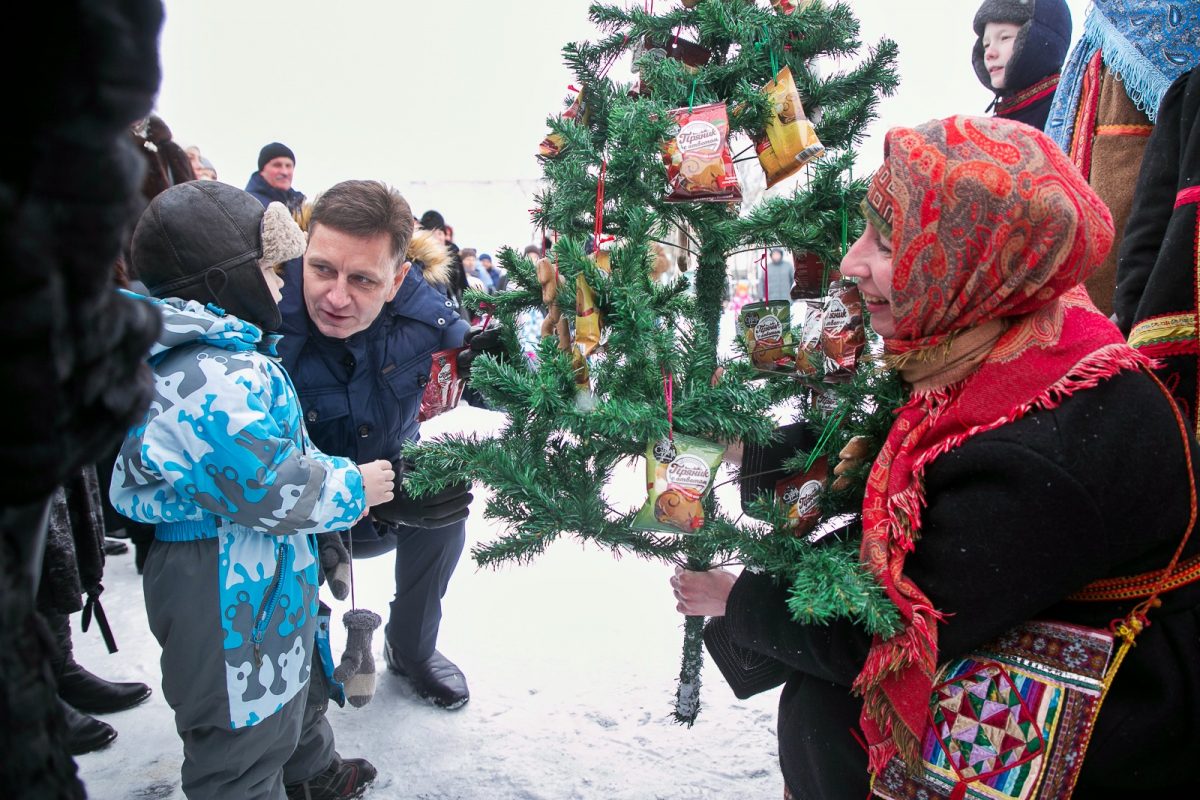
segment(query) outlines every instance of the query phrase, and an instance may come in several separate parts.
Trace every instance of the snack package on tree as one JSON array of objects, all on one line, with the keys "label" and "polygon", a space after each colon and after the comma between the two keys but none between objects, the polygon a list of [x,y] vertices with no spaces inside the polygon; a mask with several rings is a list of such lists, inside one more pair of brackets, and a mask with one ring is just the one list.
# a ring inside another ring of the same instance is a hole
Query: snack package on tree
[{"label": "snack package on tree", "polygon": [[559,334],[561,350],[570,350],[570,340],[569,325],[561,315],[561,309],[556,302],[558,288],[562,280],[552,260],[548,257],[543,257],[536,263],[536,275],[541,286],[542,302],[547,309],[541,324],[540,333],[541,337]]},{"label": "snack package on tree", "polygon": [[849,382],[857,369],[858,359],[865,345],[865,332],[862,299],[856,282],[841,280],[830,283],[823,324],[822,345],[827,359],[825,377],[826,382]]},{"label": "snack package on tree", "polygon": [[[591,355],[600,344],[602,323],[602,317],[596,305],[594,291],[587,281],[585,274],[581,272],[576,277],[576,294],[575,349],[585,358]],[[611,271],[609,253],[605,250],[595,250],[591,256],[598,269],[606,273]]]},{"label": "snack package on tree", "polygon": [[739,329],[742,333],[752,364],[761,371],[773,373],[794,371],[796,349],[793,339],[790,321],[790,302],[783,300],[749,303],[739,311]]},{"label": "snack package on tree", "polygon": [[829,474],[828,459],[823,456],[814,461],[809,469],[799,474],[789,476],[778,481],[775,486],[775,492],[779,503],[787,508],[789,531],[796,536],[803,536],[813,529],[820,520],[820,509],[818,505],[818,499],[825,486]]},{"label": "snack package on tree", "polygon": [[[662,40],[655,40],[650,34],[635,45],[632,54],[633,63],[631,71],[640,76],[641,68],[638,62],[640,58],[648,53],[657,55],[663,58],[671,58],[681,62],[689,72],[694,73],[709,62],[712,54],[709,50],[695,43],[677,36]],[[639,82],[633,94],[644,97],[649,96],[649,87],[639,78]]]},{"label": "snack package on tree", "polygon": [[466,382],[459,374],[457,363],[458,354],[467,348],[453,348],[433,352],[430,376],[425,386],[417,421],[425,421],[456,407],[461,397]]},{"label": "snack package on tree", "polygon": [[812,253],[803,251],[793,252],[794,271],[793,284],[790,294],[791,298],[795,300],[821,297],[829,279],[840,279],[840,274],[827,279],[825,265],[819,257]]},{"label": "snack package on tree", "polygon": [[798,10],[811,5],[819,0],[771,0],[771,6],[780,13],[787,15],[793,14]]},{"label": "snack package on tree", "polygon": [[823,301],[819,299],[811,299],[800,304],[801,314],[797,328],[798,336],[795,361],[796,372],[801,375],[814,376],[820,374],[824,356],[822,341],[824,308]]},{"label": "snack package on tree", "polygon": [[805,115],[791,68],[784,66],[772,81],[767,83],[763,90],[772,103],[772,110],[764,134],[755,144],[760,163],[766,175],[766,184],[768,188],[793,175],[808,163],[824,154],[825,148],[818,138],[814,127]]},{"label": "snack package on tree", "polygon": [[[583,91],[574,87],[569,87],[570,94],[564,100],[566,108],[562,115],[562,120],[578,120],[584,127],[588,124],[590,113],[583,99]],[[560,154],[564,145],[563,137],[558,133],[550,132],[539,145],[539,155],[549,158],[554,158]]]},{"label": "snack package on tree", "polygon": [[737,202],[742,198],[728,143],[729,127],[727,108],[723,102],[689,108],[678,108],[670,112],[679,126],[677,134],[665,144],[663,157],[668,169],[668,193],[665,199],[669,202]]},{"label": "snack package on tree", "polygon": [[633,521],[633,529],[676,533],[690,533],[702,527],[705,519],[703,501],[712,488],[713,479],[725,449],[723,445],[693,436],[675,434],[673,438],[666,438],[648,444],[646,457],[648,499]]}]

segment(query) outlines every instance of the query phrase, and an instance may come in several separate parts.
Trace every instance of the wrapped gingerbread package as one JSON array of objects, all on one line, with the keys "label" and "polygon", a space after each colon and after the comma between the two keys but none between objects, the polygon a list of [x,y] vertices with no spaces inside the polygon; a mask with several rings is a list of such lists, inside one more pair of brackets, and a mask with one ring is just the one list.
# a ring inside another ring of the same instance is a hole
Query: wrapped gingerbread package
[{"label": "wrapped gingerbread package", "polygon": [[830,283],[824,318],[822,344],[827,359],[825,378],[826,382],[845,382],[850,380],[857,369],[859,357],[865,345],[865,333],[861,295],[856,282],[843,280]]},{"label": "wrapped gingerbread package", "polygon": [[633,521],[633,529],[681,533],[691,533],[704,525],[703,500],[711,490],[714,476],[725,449],[723,445],[695,437],[676,433],[672,439],[663,439],[648,445],[646,454],[648,499]]},{"label": "wrapped gingerbread package", "polygon": [[670,111],[680,128],[664,147],[664,158],[668,171],[668,202],[739,202],[742,196],[728,144],[729,126],[727,109],[723,102],[690,108],[680,108]]},{"label": "wrapped gingerbread package", "polygon": [[796,250],[793,254],[794,269],[793,282],[790,296],[793,300],[821,297],[828,281],[825,264],[818,256],[810,252]]},{"label": "wrapped gingerbread package", "polygon": [[808,376],[818,375],[822,370],[824,355],[822,344],[823,322],[824,309],[822,300],[817,299],[805,301],[798,306],[800,314],[796,328],[797,336],[795,367],[798,374]]},{"label": "wrapped gingerbread package", "polygon": [[417,421],[425,421],[456,407],[461,397],[465,384],[465,379],[460,377],[457,364],[457,357],[464,348],[453,348],[433,352],[431,370],[423,395]]},{"label": "wrapped gingerbread package", "polygon": [[[587,125],[589,113],[583,99],[583,92],[571,86],[570,93],[564,101],[566,108],[562,115],[562,120],[578,120],[582,125]],[[554,158],[560,153],[564,144],[563,136],[551,131],[542,141],[539,146],[539,155],[549,158]]]},{"label": "wrapped gingerbread package", "polygon": [[824,154],[825,148],[818,138],[814,127],[805,114],[791,69],[785,65],[763,91],[772,102],[772,110],[763,135],[755,144],[760,163],[765,173],[768,188],[796,173],[801,167]]},{"label": "wrapped gingerbread package", "polygon": [[751,303],[743,307],[739,313],[739,329],[742,333],[752,364],[761,371],[774,372],[792,372],[795,368],[795,346],[793,342],[790,320],[790,303],[783,300]]},{"label": "wrapped gingerbread package", "polygon": [[632,52],[633,58],[632,73],[639,75],[639,82],[633,93],[639,96],[649,96],[649,88],[640,77],[641,69],[640,59],[648,53],[661,58],[670,58],[682,63],[689,73],[695,73],[711,60],[711,51],[695,43],[677,36],[657,40],[649,34],[635,44]]},{"label": "wrapped gingerbread package", "polygon": [[786,507],[790,529],[794,536],[802,536],[814,528],[820,519],[819,497],[825,486],[828,476],[828,459],[824,457],[817,458],[808,470],[802,473],[786,477],[776,483],[775,490],[778,502]]}]

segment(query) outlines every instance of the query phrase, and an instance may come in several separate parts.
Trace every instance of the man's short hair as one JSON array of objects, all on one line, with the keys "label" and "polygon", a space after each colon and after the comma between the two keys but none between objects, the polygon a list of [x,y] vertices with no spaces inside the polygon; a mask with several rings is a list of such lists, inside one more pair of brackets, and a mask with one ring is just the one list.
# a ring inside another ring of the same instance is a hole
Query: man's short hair
[{"label": "man's short hair", "polygon": [[308,229],[310,234],[320,225],[326,225],[343,233],[360,238],[372,238],[380,234],[387,234],[391,239],[393,255],[398,263],[406,254],[414,229],[412,212],[408,203],[397,190],[379,181],[367,180],[349,180],[336,184],[318,197],[313,207]]},{"label": "man's short hair", "polygon": [[459,254],[461,258],[476,257],[477,251],[473,248],[462,248]]}]

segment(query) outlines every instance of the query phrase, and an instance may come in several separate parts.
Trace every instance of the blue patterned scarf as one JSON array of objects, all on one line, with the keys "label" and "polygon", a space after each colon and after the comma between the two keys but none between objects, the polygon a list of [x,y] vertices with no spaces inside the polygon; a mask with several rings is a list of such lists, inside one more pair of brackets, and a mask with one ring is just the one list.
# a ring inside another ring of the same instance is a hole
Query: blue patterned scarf
[{"label": "blue patterned scarf", "polygon": [[1084,74],[1095,53],[1100,50],[1103,62],[1123,83],[1130,99],[1154,122],[1163,95],[1174,80],[1184,72],[1200,64],[1200,6],[1195,0],[1095,0],[1085,20],[1083,34],[1066,62],[1044,131],[1066,151],[1071,143]]}]

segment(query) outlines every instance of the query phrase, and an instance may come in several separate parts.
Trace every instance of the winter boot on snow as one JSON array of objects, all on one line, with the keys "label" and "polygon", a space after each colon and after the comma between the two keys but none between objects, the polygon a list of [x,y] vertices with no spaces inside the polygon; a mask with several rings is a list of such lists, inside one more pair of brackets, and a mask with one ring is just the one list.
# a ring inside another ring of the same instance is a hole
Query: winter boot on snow
[{"label": "winter boot on snow", "polygon": [[151,694],[150,686],[139,682],[111,682],[92,674],[74,660],[69,616],[61,614],[48,613],[44,615],[59,648],[59,654],[52,664],[58,683],[58,694],[61,699],[78,711],[96,714],[111,713],[131,708],[145,701]]},{"label": "winter boot on snow", "polygon": [[371,782],[375,779],[377,772],[373,765],[365,759],[344,759],[335,754],[333,760],[325,770],[307,781],[285,785],[287,800],[348,800],[361,797]]},{"label": "winter boot on snow", "polygon": [[82,713],[60,699],[59,704],[65,720],[67,729],[67,737],[66,741],[68,752],[73,756],[80,755],[102,749],[111,743],[117,736],[117,731],[111,726],[86,714]]}]

